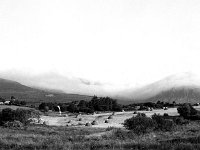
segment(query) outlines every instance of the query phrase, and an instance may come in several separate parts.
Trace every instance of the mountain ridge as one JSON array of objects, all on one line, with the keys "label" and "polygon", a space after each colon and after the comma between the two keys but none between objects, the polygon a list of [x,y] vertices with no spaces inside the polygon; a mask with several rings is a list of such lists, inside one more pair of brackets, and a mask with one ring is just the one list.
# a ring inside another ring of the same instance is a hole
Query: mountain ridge
[{"label": "mountain ridge", "polygon": [[138,100],[136,101],[143,102],[152,102],[156,103],[158,101],[173,103],[171,102],[175,101],[177,103],[199,103],[200,101],[200,87],[192,87],[186,86],[188,87],[181,86],[183,87],[179,87],[168,89],[170,90],[163,91],[159,93],[154,96],[144,99]]},{"label": "mountain ridge", "polygon": [[[7,99],[10,99],[11,96],[15,96],[17,99],[26,101],[28,103],[32,103],[51,102],[66,102],[77,100],[90,100],[91,98],[91,96],[76,94],[68,94],[61,91],[58,92],[57,90],[47,89],[41,89],[27,86],[15,81],[0,78],[0,97]],[[51,97],[47,96],[51,94]]]}]

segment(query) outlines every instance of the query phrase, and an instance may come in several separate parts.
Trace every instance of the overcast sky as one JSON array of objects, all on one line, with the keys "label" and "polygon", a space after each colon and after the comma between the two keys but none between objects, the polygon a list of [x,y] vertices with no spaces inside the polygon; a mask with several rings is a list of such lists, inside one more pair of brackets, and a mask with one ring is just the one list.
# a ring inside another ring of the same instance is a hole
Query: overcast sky
[{"label": "overcast sky", "polygon": [[0,0],[0,71],[14,71],[34,76],[49,73],[55,73],[68,78],[82,78],[94,82],[109,84],[110,89],[130,87],[138,87],[158,80],[169,75],[184,72],[193,72],[200,75],[200,0],[97,0]]}]

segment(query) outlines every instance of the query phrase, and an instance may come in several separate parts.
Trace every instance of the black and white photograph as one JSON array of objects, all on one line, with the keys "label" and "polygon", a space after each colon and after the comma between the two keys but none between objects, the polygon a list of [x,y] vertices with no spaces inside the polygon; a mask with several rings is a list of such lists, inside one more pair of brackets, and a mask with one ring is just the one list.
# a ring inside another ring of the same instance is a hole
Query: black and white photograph
[{"label": "black and white photograph", "polygon": [[0,150],[200,150],[200,0],[195,0],[0,0]]}]

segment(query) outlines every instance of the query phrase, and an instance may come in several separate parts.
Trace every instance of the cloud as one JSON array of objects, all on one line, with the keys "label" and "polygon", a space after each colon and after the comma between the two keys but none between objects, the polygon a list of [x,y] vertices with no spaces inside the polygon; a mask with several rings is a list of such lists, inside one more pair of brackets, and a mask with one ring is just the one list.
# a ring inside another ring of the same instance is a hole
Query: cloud
[{"label": "cloud", "polygon": [[93,85],[94,86],[104,86],[106,84],[104,83],[105,84],[98,82],[93,82],[85,79],[79,78],[80,81],[84,84],[89,86]]},{"label": "cloud", "polygon": [[109,95],[109,92],[105,90],[105,88],[108,84],[101,83],[99,82],[95,82],[84,79],[73,77],[68,77],[57,74],[52,72],[41,74],[34,75],[28,74],[24,74],[20,72],[12,70],[13,71],[8,71],[0,72],[0,77],[2,78],[11,80],[19,82],[25,85],[33,87],[51,89],[60,90],[66,93],[80,94],[95,95]]},{"label": "cloud", "polygon": [[[200,2],[197,0],[190,1],[178,0],[146,1],[130,0],[98,1],[100,0],[78,0],[74,1],[52,0],[45,1],[37,0],[0,0],[0,57],[1,71],[12,70],[19,70],[19,76],[15,78],[15,74],[7,75],[24,83],[54,88],[55,87],[62,89],[68,92],[77,92],[93,93],[109,91],[116,91],[123,88],[124,89],[131,86],[137,88],[149,83],[153,82],[168,75],[180,72],[192,71],[199,72],[200,60],[200,41]],[[60,76],[54,77],[47,74],[50,72],[54,72]]]}]

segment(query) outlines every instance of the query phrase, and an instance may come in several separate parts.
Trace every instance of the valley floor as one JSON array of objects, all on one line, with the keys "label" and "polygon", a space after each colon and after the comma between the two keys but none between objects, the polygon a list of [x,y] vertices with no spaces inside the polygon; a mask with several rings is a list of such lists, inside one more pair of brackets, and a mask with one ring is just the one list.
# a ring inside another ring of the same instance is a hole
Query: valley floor
[{"label": "valley floor", "polygon": [[[132,132],[125,129],[122,124],[124,120],[133,116],[134,115],[132,111],[128,112],[117,112],[114,116],[108,124],[103,122],[113,113],[104,113],[92,115],[80,115],[77,117],[73,115],[67,114],[70,116],[58,116],[58,114],[52,114],[48,116],[42,116],[42,119],[46,121],[47,125],[43,125],[41,124],[37,125],[33,124],[25,127],[19,128],[11,128],[0,127],[0,149],[5,150],[5,149],[10,150],[47,150],[45,149],[52,150],[102,150],[106,149],[111,150],[127,150],[131,149],[138,150],[200,150],[200,121],[191,121],[187,124],[182,125],[178,125],[171,131],[164,132],[162,131],[154,131],[141,135],[137,135]],[[148,117],[155,113],[163,114],[167,113],[172,116],[178,115],[176,108],[170,108],[167,110],[139,111],[141,113],[145,113]],[[85,123],[94,121],[95,119],[98,123],[97,125],[86,127]],[[200,106],[197,106],[196,109],[200,109]]]},{"label": "valley floor", "polygon": [[[135,115],[134,112],[135,111],[128,111],[126,112],[116,112],[112,119],[111,120],[110,118],[108,123],[105,123],[105,120],[113,113],[103,113],[91,115],[79,115],[77,118],[75,115],[69,116],[64,114],[60,116],[59,115],[55,116],[50,116],[52,115],[46,116],[41,116],[42,120],[44,120],[45,121],[47,125],[60,126],[84,126],[87,122],[91,122],[90,123],[95,120],[97,123],[97,125],[93,125],[92,127],[102,128],[113,127],[123,127],[123,124],[122,124],[126,119],[130,118]],[[144,113],[148,116],[150,116],[154,114],[154,113],[163,115],[165,113],[169,114],[170,116],[174,116],[178,115],[177,110],[177,108],[170,108],[167,110],[161,109],[150,111],[139,111],[137,112]],[[199,109],[198,108],[200,109],[200,106],[199,106],[195,108]],[[81,119],[81,120],[78,119],[82,118]]]}]

